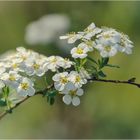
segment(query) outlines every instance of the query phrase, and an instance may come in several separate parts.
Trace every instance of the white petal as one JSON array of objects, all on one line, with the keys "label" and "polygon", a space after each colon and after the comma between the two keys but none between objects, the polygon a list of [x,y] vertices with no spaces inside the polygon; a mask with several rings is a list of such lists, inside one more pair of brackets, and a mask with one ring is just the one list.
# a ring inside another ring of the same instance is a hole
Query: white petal
[{"label": "white petal", "polygon": [[0,89],[2,89],[5,85],[0,79]]},{"label": "white petal", "polygon": [[17,92],[20,96],[26,97],[28,94],[26,91],[19,88],[18,87]]},{"label": "white petal", "polygon": [[71,82],[70,82],[66,84],[65,89],[69,91],[72,90],[76,90],[76,89],[75,85]]},{"label": "white petal", "polygon": [[63,39],[68,39],[68,36],[61,36],[58,38]]},{"label": "white petal", "polygon": [[30,87],[27,92],[28,92],[29,97],[30,96],[33,96],[35,93],[35,89],[31,87]]},{"label": "white petal", "polygon": [[79,88],[81,89],[78,89],[76,93],[78,96],[82,96],[84,92],[83,89]]},{"label": "white petal", "polygon": [[66,95],[64,96],[63,97],[63,102],[68,105],[71,103],[72,99],[70,95]]},{"label": "white petal", "polygon": [[79,97],[75,96],[77,97],[75,97],[72,99],[72,103],[74,106],[78,106],[80,104],[80,100]]},{"label": "white petal", "polygon": [[60,83],[61,82],[55,82],[54,85],[55,89],[59,91],[60,91],[64,90],[65,85]]}]

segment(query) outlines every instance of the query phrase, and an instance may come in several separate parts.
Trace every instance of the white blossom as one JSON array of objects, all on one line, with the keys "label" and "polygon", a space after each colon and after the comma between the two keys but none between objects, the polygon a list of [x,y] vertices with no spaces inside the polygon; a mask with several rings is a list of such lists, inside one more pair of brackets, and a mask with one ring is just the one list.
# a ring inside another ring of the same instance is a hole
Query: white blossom
[{"label": "white blossom", "polygon": [[65,88],[65,86],[68,82],[68,72],[63,72],[61,73],[55,74],[52,78],[54,82],[54,86],[56,90],[61,91]]},{"label": "white blossom", "polygon": [[102,30],[100,28],[96,27],[94,23],[92,23],[84,30],[84,34],[83,38],[89,40],[97,34],[99,34]]},{"label": "white blossom", "polygon": [[75,85],[73,83],[69,82],[65,87],[65,89],[60,93],[64,94],[63,98],[63,102],[68,105],[72,104],[71,103],[75,106],[78,106],[80,103],[79,95],[80,96],[84,95],[83,94],[83,90],[80,88],[75,87]]},{"label": "white blossom", "polygon": [[71,61],[67,58],[64,58],[60,63],[59,61],[59,66],[65,69],[69,68],[75,63]]},{"label": "white blossom", "polygon": [[104,28],[101,33],[97,35],[97,37],[99,40],[106,41],[107,43],[107,41],[115,44],[120,42],[121,37],[119,31],[118,33],[115,29],[109,28]]},{"label": "white blossom", "polygon": [[70,33],[64,36],[60,36],[60,39],[68,39],[68,43],[70,44],[75,43],[75,42],[83,37],[81,33],[77,34],[75,32],[71,32],[73,33]]},{"label": "white blossom", "polygon": [[131,54],[132,53],[132,49],[134,46],[133,47],[133,42],[129,40],[129,37],[127,35],[121,34],[121,40],[119,46],[118,44],[118,49],[119,51],[127,54]]},{"label": "white blossom", "polygon": [[73,58],[79,58],[83,59],[83,58],[87,57],[88,47],[85,47],[85,44],[82,43],[77,46],[79,47],[75,47],[71,50],[71,54]]},{"label": "white blossom", "polygon": [[71,71],[69,75],[69,78],[68,78],[70,82],[71,82],[78,88],[82,87],[82,85],[87,83],[87,79],[86,78],[81,76],[77,71]]},{"label": "white blossom", "polygon": [[21,96],[25,97],[28,96],[33,96],[35,93],[35,89],[33,87],[34,85],[32,81],[28,78],[24,77],[25,78],[21,78],[23,79],[21,80],[17,89],[17,93]]},{"label": "white blossom", "polygon": [[5,84],[12,87],[16,89],[18,87],[19,83],[19,81],[21,77],[16,71],[8,71],[10,72],[3,73],[1,76],[1,80],[3,80]]},{"label": "white blossom", "polygon": [[101,43],[96,45],[95,47],[98,51],[99,50],[101,56],[104,57],[111,57],[115,55],[116,55],[117,51],[118,44],[117,46],[117,44],[113,44],[109,42],[103,42]]},{"label": "white blossom", "polygon": [[54,72],[58,70],[57,69],[61,66],[58,65],[63,61],[63,58],[58,56],[51,56],[49,57],[48,57],[43,67],[44,67],[44,69],[48,70],[48,69]]},{"label": "white blossom", "polygon": [[34,45],[39,44],[43,44],[50,43],[56,40],[59,36],[60,35],[68,31],[68,30],[70,26],[70,20],[68,16],[63,14],[49,14],[42,17],[36,21],[32,22],[26,27],[25,40],[28,44]]}]

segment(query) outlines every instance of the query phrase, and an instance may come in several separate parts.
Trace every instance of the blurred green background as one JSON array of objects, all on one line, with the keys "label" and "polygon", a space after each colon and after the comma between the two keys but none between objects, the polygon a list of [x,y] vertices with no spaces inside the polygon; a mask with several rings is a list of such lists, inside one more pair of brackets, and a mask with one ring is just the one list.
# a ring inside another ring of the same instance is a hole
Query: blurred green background
[{"label": "blurred green background", "polygon": [[[125,138],[140,138],[140,89],[127,85],[116,85],[109,83],[90,83],[85,89],[85,94],[81,99],[81,105],[77,107],[67,106],[61,102],[59,97],[53,106],[48,106],[46,99],[39,96],[33,97],[27,101],[15,110],[12,115],[7,115],[4,119],[0,121],[0,138],[67,138],[110,138],[114,139]],[[107,69],[108,78],[115,79],[127,79],[133,77],[137,77],[137,81],[140,81],[140,69],[139,65],[140,55],[140,38],[139,40],[140,32],[140,2],[120,2],[122,1],[115,2],[111,1],[101,2],[92,1],[84,2],[63,2],[59,1],[57,2],[53,1],[35,2],[8,2],[0,1],[0,54],[10,49],[13,49],[21,45],[26,45],[27,48],[31,48],[46,55],[58,54],[56,55],[65,55],[55,47],[51,46],[27,46],[24,40],[25,28],[28,24],[46,14],[59,13],[67,14],[70,18],[72,24],[71,31],[77,31],[83,29],[92,22],[95,22],[97,26],[102,26],[102,25],[115,28],[129,35],[135,46],[133,50],[133,54],[129,56],[123,54],[119,54],[115,57],[111,58],[111,63],[119,65],[122,69]]]}]

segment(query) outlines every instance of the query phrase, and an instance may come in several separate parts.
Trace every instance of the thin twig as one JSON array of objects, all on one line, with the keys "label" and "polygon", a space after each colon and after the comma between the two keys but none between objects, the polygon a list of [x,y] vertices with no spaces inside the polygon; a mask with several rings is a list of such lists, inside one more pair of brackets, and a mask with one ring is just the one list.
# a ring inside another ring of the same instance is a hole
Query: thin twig
[{"label": "thin twig", "polygon": [[[101,82],[105,82],[117,84],[128,84],[136,86],[139,88],[140,88],[140,84],[135,82],[135,78],[132,78],[128,80],[111,80],[103,79],[99,79],[94,77],[88,80],[92,82],[94,81]],[[132,79],[133,79],[133,80],[132,81]]]}]

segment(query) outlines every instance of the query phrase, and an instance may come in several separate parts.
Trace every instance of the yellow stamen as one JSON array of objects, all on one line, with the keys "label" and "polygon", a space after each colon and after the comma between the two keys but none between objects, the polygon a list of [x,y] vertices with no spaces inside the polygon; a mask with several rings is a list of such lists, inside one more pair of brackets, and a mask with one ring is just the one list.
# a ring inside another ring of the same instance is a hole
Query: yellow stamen
[{"label": "yellow stamen", "polygon": [[33,68],[36,70],[39,69],[40,65],[36,64],[33,64]]},{"label": "yellow stamen", "polygon": [[81,54],[83,54],[83,49],[79,48],[77,48],[76,53]]},{"label": "yellow stamen", "polygon": [[80,76],[76,76],[75,82],[78,83],[76,82],[80,82],[81,79]]},{"label": "yellow stamen", "polygon": [[14,75],[10,75],[9,78],[10,81],[15,81],[16,79]]},{"label": "yellow stamen", "polygon": [[108,52],[110,52],[111,48],[110,46],[105,46],[105,50]]},{"label": "yellow stamen", "polygon": [[29,87],[28,83],[21,83],[21,88],[25,90],[27,90]]},{"label": "yellow stamen", "polygon": [[61,83],[65,84],[66,82],[67,84],[68,80],[66,77],[64,77],[60,79]]}]

